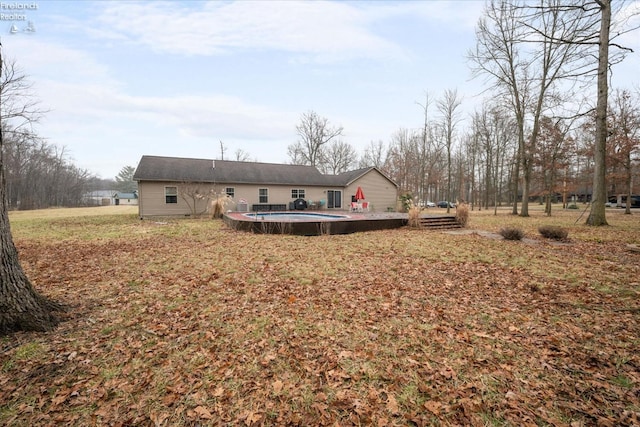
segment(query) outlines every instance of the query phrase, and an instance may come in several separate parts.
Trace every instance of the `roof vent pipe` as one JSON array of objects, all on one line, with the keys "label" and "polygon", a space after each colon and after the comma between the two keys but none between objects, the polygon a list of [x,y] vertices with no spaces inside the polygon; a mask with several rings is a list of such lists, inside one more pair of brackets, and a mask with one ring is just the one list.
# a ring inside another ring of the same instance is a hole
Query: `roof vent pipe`
[{"label": "roof vent pipe", "polygon": [[212,168],[216,169],[215,168],[215,160],[212,160]]}]

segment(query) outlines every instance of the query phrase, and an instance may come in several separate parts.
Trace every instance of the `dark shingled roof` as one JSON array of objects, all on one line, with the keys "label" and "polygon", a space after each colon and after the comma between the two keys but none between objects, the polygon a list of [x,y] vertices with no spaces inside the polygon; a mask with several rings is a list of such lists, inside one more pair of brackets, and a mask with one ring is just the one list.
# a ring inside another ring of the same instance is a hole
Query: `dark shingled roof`
[{"label": "dark shingled roof", "polygon": [[[333,176],[337,183],[336,185],[346,186],[350,184],[368,172],[376,168],[370,167],[365,168],[352,171],[345,172],[338,175],[333,175]],[[332,176],[327,176],[328,179]]]},{"label": "dark shingled roof", "polygon": [[214,182],[212,160],[168,157],[150,156],[145,155],[141,159],[134,174],[133,180],[168,181],[193,182]]},{"label": "dark shingled roof", "polygon": [[139,181],[203,182],[212,183],[259,184],[304,185],[333,186],[346,186],[375,168],[370,167],[347,172],[337,175],[324,175],[311,166],[250,162],[152,156],[145,155],[141,159],[132,179]]},{"label": "dark shingled roof", "polygon": [[145,155],[141,159],[134,175],[134,180],[155,181],[204,182],[212,182],[247,184],[281,184],[304,185],[328,185],[327,176],[323,175],[314,167],[310,166],[217,160],[150,156]]},{"label": "dark shingled roof", "polygon": [[114,198],[123,199],[133,199],[138,198],[138,197],[137,193],[133,192],[134,193],[120,192],[116,192],[113,196]]},{"label": "dark shingled roof", "polygon": [[215,173],[217,182],[256,184],[280,184],[303,185],[322,185],[325,183],[324,176],[316,168],[311,166],[247,162],[223,161],[215,160]]}]

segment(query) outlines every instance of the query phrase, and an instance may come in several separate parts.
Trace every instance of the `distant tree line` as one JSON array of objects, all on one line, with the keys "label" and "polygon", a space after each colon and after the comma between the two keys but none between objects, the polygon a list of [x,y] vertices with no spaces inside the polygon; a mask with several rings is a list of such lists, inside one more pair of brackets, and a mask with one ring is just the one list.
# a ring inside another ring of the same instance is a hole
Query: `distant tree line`
[{"label": "distant tree line", "polygon": [[16,65],[15,61],[3,61],[0,80],[1,110],[1,124],[3,133],[2,156],[2,164],[4,175],[5,194],[8,210],[25,210],[55,207],[75,207],[96,204],[95,198],[90,197],[91,193],[100,190],[110,190],[126,192],[133,192],[138,188],[133,178],[135,167],[125,165],[115,179],[102,179],[88,170],[77,167],[68,156],[66,150],[48,142],[37,134],[34,126],[45,113],[39,107],[39,102],[31,90],[31,85],[25,73]]},{"label": "distant tree line", "polygon": [[130,193],[137,190],[137,183],[132,179],[136,168],[125,165],[114,179],[102,179],[88,170],[77,167],[67,155],[65,149],[49,143],[33,133],[12,129],[5,122],[3,126],[4,138],[3,153],[7,203],[10,210],[26,210],[56,207],[72,207],[100,205],[102,200],[90,196],[97,191],[106,190]]},{"label": "distant tree line", "polygon": [[31,133],[9,128],[8,124],[3,124],[5,139],[3,148],[6,186],[6,195],[9,209],[18,209],[22,210],[52,207],[62,207],[81,206],[83,202],[83,196],[87,192],[94,177],[89,171],[76,167],[66,156],[65,151]]},{"label": "distant tree line", "polygon": [[136,191],[137,185],[132,179],[135,168],[126,165],[114,179],[101,179],[88,170],[77,167],[67,155],[65,149],[49,143],[32,133],[12,128],[4,121],[3,126],[4,137],[3,156],[7,202],[9,210],[26,210],[56,207],[76,207],[100,204],[100,200],[90,197],[93,192],[100,190],[131,192]]},{"label": "distant tree line", "polygon": [[[291,163],[314,165],[326,173],[337,174],[358,168],[375,166],[397,183],[402,194],[409,195],[416,201],[463,200],[471,204],[474,209],[485,209],[514,204],[516,200],[522,200],[522,193],[515,176],[519,156],[517,124],[510,110],[499,103],[487,103],[469,117],[464,128],[461,124],[457,106],[460,102],[454,91],[446,91],[442,98],[434,101],[434,112],[431,118],[429,106],[433,103],[427,95],[427,103],[423,105],[425,118],[423,125],[412,129],[401,128],[394,132],[388,141],[373,141],[360,153],[344,141],[322,143],[322,137],[318,137],[312,154],[302,155],[306,148],[301,144],[291,145],[289,151]],[[595,114],[587,114],[579,118],[561,118],[541,115],[536,147],[529,147],[531,160],[529,199],[546,204],[549,214],[551,201],[570,204],[572,200],[586,202],[590,198],[594,169],[594,141]],[[627,90],[615,90],[608,109],[609,137],[606,173],[608,194],[613,195],[640,191],[640,93]],[[312,121],[321,116],[314,112],[303,114],[303,121]],[[327,135],[336,131],[324,117],[314,128],[329,126],[332,130]],[[350,148],[338,150],[342,145]],[[525,139],[530,136],[525,130]]]},{"label": "distant tree line", "polygon": [[0,81],[1,109],[0,123],[3,135],[2,154],[2,166],[4,177],[4,194],[8,209],[35,209],[56,206],[78,206],[83,204],[83,195],[87,190],[95,177],[87,171],[74,166],[67,156],[65,150],[48,143],[36,134],[34,126],[45,112],[39,108],[39,102],[31,90],[31,85],[25,73],[16,65],[15,61],[2,61],[2,65]]}]

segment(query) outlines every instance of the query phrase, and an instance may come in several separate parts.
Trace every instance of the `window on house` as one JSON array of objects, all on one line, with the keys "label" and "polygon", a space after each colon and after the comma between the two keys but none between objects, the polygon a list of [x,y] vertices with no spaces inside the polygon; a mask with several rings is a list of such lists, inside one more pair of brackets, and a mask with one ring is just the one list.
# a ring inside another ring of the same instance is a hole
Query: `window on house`
[{"label": "window on house", "polygon": [[264,188],[260,188],[262,189],[259,189],[259,203],[268,203],[268,189]]},{"label": "window on house", "polygon": [[177,187],[165,187],[165,203],[169,204],[173,204],[177,203]]},{"label": "window on house", "polygon": [[225,187],[225,192],[229,197],[234,198],[235,196],[235,188],[231,187],[227,187],[226,189]]},{"label": "window on house", "polygon": [[303,189],[292,189],[291,192],[291,198],[294,199],[300,199],[298,198],[304,199],[305,197],[305,190]]}]

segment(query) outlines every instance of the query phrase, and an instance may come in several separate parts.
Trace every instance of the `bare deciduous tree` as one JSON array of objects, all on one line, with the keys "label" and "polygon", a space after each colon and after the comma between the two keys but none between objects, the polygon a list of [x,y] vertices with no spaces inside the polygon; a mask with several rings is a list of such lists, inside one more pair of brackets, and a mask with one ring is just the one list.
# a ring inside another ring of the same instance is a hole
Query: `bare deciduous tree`
[{"label": "bare deciduous tree", "polygon": [[434,135],[434,126],[430,120],[429,109],[433,101],[429,93],[426,91],[424,103],[416,102],[422,109],[424,118],[421,131],[421,137],[417,152],[418,168],[416,172],[418,175],[418,181],[417,195],[420,201],[426,202],[433,194],[433,185],[432,187],[434,172],[438,166],[439,157],[441,153],[441,147],[437,146]]},{"label": "bare deciduous tree", "polygon": [[[51,144],[29,131],[28,127],[23,126],[21,130],[17,130],[4,121],[3,127],[4,136],[3,145],[5,188],[9,210],[16,209],[22,210],[47,208],[53,206],[79,206],[86,203],[85,195],[90,189],[93,176],[89,171],[77,168],[68,160],[66,150]],[[113,188],[113,183],[107,187]]]},{"label": "bare deciduous tree", "polygon": [[626,195],[626,199],[625,214],[631,214],[631,207],[632,187],[634,179],[634,164],[638,161],[634,157],[634,153],[640,152],[640,98],[634,95],[628,90],[617,90],[614,95],[610,113],[610,133],[609,150],[612,167],[622,169],[619,178],[623,184]]},{"label": "bare deciduous tree", "polygon": [[387,166],[390,174],[393,178],[400,188],[400,192],[404,194],[409,193],[414,196],[419,184],[419,176],[415,173],[418,169],[418,146],[420,139],[419,134],[413,132],[407,129],[402,128],[393,133],[389,147]]},{"label": "bare deciduous tree", "polygon": [[242,149],[237,149],[234,154],[235,156],[235,161],[238,161],[245,162],[250,160],[250,154]]},{"label": "bare deciduous tree", "polygon": [[585,222],[589,225],[598,226],[607,225],[605,207],[607,199],[606,178],[606,156],[607,132],[608,80],[610,31],[612,13],[611,8],[611,0],[594,0],[600,9],[600,24],[598,54],[596,122],[594,156],[594,174],[590,214]]},{"label": "bare deciduous tree", "polygon": [[194,182],[183,182],[178,185],[178,193],[183,201],[186,203],[190,210],[191,215],[198,216],[204,214],[208,209],[210,200],[216,197],[216,191],[210,186],[205,184]]},{"label": "bare deciduous tree", "polygon": [[356,164],[357,158],[357,154],[353,146],[341,140],[335,140],[329,144],[325,154],[325,161],[322,167],[321,171],[328,174],[336,175],[348,171]]},{"label": "bare deciduous tree", "polygon": [[[475,50],[470,52],[469,57],[474,64],[476,73],[488,76],[492,86],[508,99],[516,118],[520,164],[523,176],[521,216],[528,216],[528,204],[533,156],[540,128],[540,118],[544,112],[555,104],[571,97],[572,86],[563,86],[562,93],[556,90],[560,82],[571,82],[588,71],[588,65],[584,60],[584,53],[581,42],[592,31],[595,19],[591,10],[582,7],[567,7],[562,0],[542,0],[537,6],[530,6],[519,0],[492,0],[487,3],[484,14],[476,28],[477,41]],[[513,179],[519,180],[519,166]],[[514,203],[514,214],[518,206]]]},{"label": "bare deciduous tree", "polygon": [[383,170],[385,166],[387,154],[387,150],[383,141],[379,139],[377,142],[371,141],[365,149],[363,154],[359,161],[359,167],[364,168],[373,166],[381,170]]},{"label": "bare deciduous tree", "polygon": [[487,210],[491,203],[494,207],[494,214],[497,214],[497,208],[502,191],[507,160],[508,156],[512,152],[517,141],[513,138],[515,128],[512,118],[498,105],[494,104],[485,107],[473,116],[473,130],[476,147],[479,163],[483,163],[483,168],[478,167],[484,178],[481,182],[483,189],[481,202]]},{"label": "bare deciduous tree", "polygon": [[572,140],[568,135],[570,130],[570,125],[561,119],[553,120],[549,117],[543,117],[541,120],[541,126],[538,146],[534,154],[534,164],[537,166],[541,181],[543,192],[545,199],[545,212],[549,217],[551,214],[551,205],[553,196],[557,193],[556,185],[560,171],[567,170],[569,159],[569,150],[574,144]]},{"label": "bare deciduous tree", "polygon": [[308,165],[321,168],[326,160],[326,145],[333,140],[342,135],[343,131],[343,127],[334,127],[330,126],[328,119],[320,116],[314,110],[303,114],[299,124],[295,127],[300,140],[294,144],[288,146],[288,154],[292,163],[297,164]]},{"label": "bare deciduous tree", "polygon": [[[442,129],[443,143],[446,150],[447,160],[447,182],[446,197],[447,201],[451,202],[452,164],[452,150],[454,142],[454,138],[456,130],[461,120],[459,110],[462,100],[458,95],[457,90],[446,90],[442,98],[436,102],[437,108],[441,116],[441,120],[440,124]],[[451,212],[449,202],[447,205],[447,213]]]},{"label": "bare deciduous tree", "polygon": [[225,160],[225,154],[227,150],[227,148],[220,139],[219,143],[220,145],[221,160]]}]

